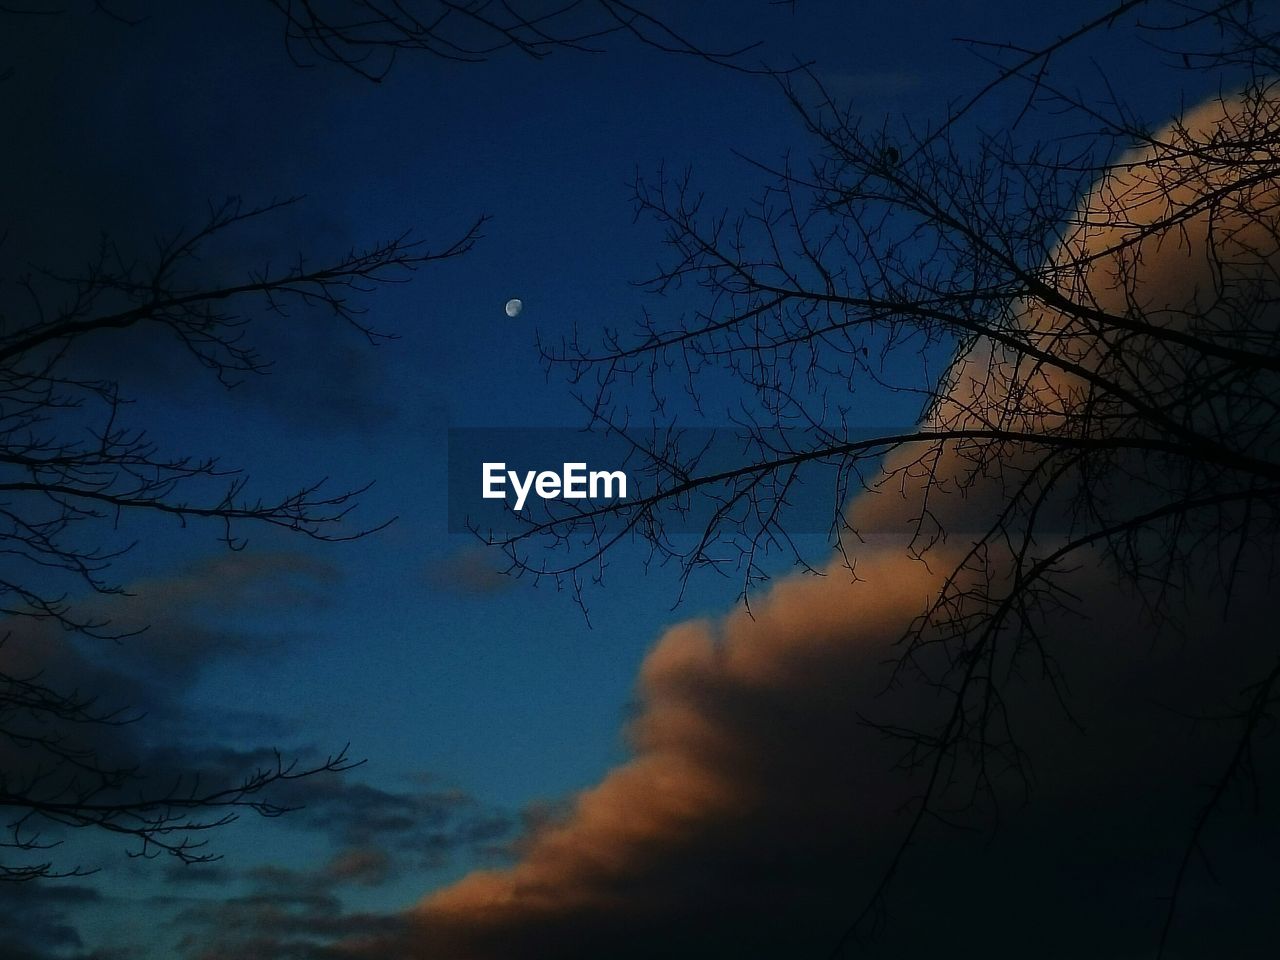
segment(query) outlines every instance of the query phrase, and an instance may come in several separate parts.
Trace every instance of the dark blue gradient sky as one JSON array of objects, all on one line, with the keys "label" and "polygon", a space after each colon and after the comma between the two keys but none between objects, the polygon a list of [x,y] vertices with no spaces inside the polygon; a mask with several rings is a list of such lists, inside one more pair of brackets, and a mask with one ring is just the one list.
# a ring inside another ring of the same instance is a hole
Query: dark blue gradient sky
[{"label": "dark blue gradient sky", "polygon": [[[490,217],[474,251],[372,296],[370,322],[399,338],[376,347],[319,316],[267,317],[251,334],[276,364],[270,374],[226,392],[178,353],[142,338],[85,353],[85,368],[115,370],[135,402],[129,412],[167,450],[224,456],[268,492],[324,476],[338,489],[375,481],[358,512],[369,523],[398,518],[384,533],[352,544],[315,545],[277,534],[254,535],[247,554],[227,559],[214,532],[131,518],[121,536],[142,541],[116,568],[143,598],[190,588],[196,597],[175,619],[169,643],[184,644],[187,620],[218,628],[191,653],[180,682],[158,677],[152,694],[157,736],[201,750],[334,749],[345,743],[366,763],[305,815],[233,826],[213,838],[223,863],[177,872],[164,862],[126,860],[116,845],[91,846],[104,870],[73,885],[79,894],[28,908],[45,919],[47,956],[147,943],[162,958],[208,918],[208,904],[257,891],[278,869],[316,876],[345,851],[392,847],[400,860],[374,881],[311,889],[356,910],[390,911],[494,858],[531,816],[596,780],[625,755],[621,735],[642,656],[669,623],[730,608],[740,583],[706,576],[675,611],[676,571],[644,568],[639,552],[619,550],[603,587],[588,591],[591,625],[566,591],[492,576],[495,560],[446,528],[445,431],[451,426],[575,426],[582,417],[568,390],[539,366],[533,338],[630,323],[645,309],[672,315],[687,307],[683,292],[656,300],[637,287],[662,256],[659,228],[632,215],[631,178],[689,166],[712,207],[748,203],[768,177],[746,160],[803,162],[809,145],[775,82],[609,37],[600,55],[560,51],[539,62],[509,51],[474,66],[405,55],[378,86],[329,63],[291,64],[271,5],[241,2],[133,5],[143,21],[128,27],[80,3],[62,16],[6,21],[0,39],[5,140],[0,211],[6,284],[31,264],[71,267],[90,258],[102,233],[144,254],[153,236],[198,223],[208,203],[235,194],[251,204],[297,195],[303,199],[210,253],[208,275],[221,278],[299,254],[318,259],[406,231],[443,247],[481,213]],[[743,1],[657,4],[683,34],[720,49],[762,40],[748,60],[809,61],[829,88],[867,116],[927,124],[991,73],[958,36],[1046,40],[1102,5],[926,2],[876,3]],[[1089,49],[1155,124],[1202,91],[1168,91],[1150,68],[1159,56],[1125,49],[1103,33]],[[866,425],[903,422],[914,408],[871,392],[858,401]],[[969,122],[998,130],[1021,103],[1012,89],[985,101]],[[222,564],[245,563],[243,589],[228,589]],[[1085,58],[1066,82],[1093,83]],[[520,318],[503,315],[508,297],[524,299]],[[713,423],[723,402],[701,397]],[[131,655],[98,650],[107,665]]]}]

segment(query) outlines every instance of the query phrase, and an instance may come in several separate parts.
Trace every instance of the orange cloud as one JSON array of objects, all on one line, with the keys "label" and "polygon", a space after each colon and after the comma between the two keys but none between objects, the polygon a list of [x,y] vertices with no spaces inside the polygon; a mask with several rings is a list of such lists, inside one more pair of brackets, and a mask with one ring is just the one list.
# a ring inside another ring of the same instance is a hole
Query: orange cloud
[{"label": "orange cloud", "polygon": [[[460,960],[610,957],[825,956],[890,860],[921,786],[921,770],[892,772],[904,749],[861,721],[863,716],[935,730],[948,706],[944,693],[921,683],[885,687],[894,646],[958,560],[960,543],[938,545],[924,564],[906,551],[911,520],[920,514],[925,478],[917,473],[899,492],[864,495],[853,507],[854,526],[905,531],[857,546],[857,581],[835,560],[817,577],[794,577],[721,620],[688,621],[669,630],[647,656],[640,679],[641,710],[629,729],[634,758],[576,797],[568,814],[525,837],[519,862],[506,869],[479,871],[425,898],[408,913],[409,935],[376,948],[382,955]],[[1094,736],[1082,736],[1042,684],[1010,684],[1006,703],[1036,765],[1034,812],[1019,811],[1017,788],[998,785],[993,796],[1010,804],[999,852],[989,854],[965,835],[930,829],[929,848],[905,883],[903,911],[927,920],[898,930],[890,956],[918,956],[983,940],[986,953],[1014,943],[1039,956],[1128,956],[1146,952],[1186,826],[1231,739],[1229,725],[1191,724],[1179,711],[1227,703],[1269,660],[1266,600],[1239,604],[1226,618],[1212,594],[1186,596],[1183,646],[1131,642],[1151,631],[1102,556],[1090,554],[1067,583],[1094,618],[1045,624],[1058,666],[1072,682],[1074,719]],[[1251,194],[1238,210],[1207,212],[1142,240],[1144,225],[1213,183],[1217,173],[1185,162],[1186,134],[1172,130],[1167,141],[1094,192],[1046,273],[1057,287],[1104,310],[1122,310],[1135,299],[1170,322],[1194,312],[1212,271],[1205,251],[1213,235],[1246,280],[1278,264],[1250,210],[1274,195]],[[979,342],[952,370],[952,392],[931,414],[936,423],[1061,417],[1070,411],[1075,384],[1069,375],[1010,366],[989,343]],[[1188,921],[1187,941],[1233,956],[1232,938],[1257,936],[1247,883],[1232,905],[1210,898],[1208,912]],[[1021,319],[1056,354],[1099,366],[1083,322],[1036,309]],[[1237,878],[1266,875],[1256,838],[1280,836],[1271,822],[1246,828],[1229,820],[1222,835],[1255,838],[1228,848],[1224,861]],[[944,519],[989,510],[1002,491],[996,480],[934,506]],[[1188,116],[1185,129],[1200,137],[1236,115],[1215,103]],[[951,449],[940,465],[942,476],[957,482],[970,462]],[[1081,273],[1055,269],[1075,257],[1110,250]],[[1023,658],[1003,665],[1034,680],[1046,663]],[[973,826],[976,812],[954,796],[956,821]],[[975,384],[990,384],[991,363],[1002,389],[984,394]],[[1131,213],[1129,224],[1114,226],[1117,204]],[[974,770],[945,770],[961,784]],[[905,453],[889,463],[891,471],[910,462]]]}]

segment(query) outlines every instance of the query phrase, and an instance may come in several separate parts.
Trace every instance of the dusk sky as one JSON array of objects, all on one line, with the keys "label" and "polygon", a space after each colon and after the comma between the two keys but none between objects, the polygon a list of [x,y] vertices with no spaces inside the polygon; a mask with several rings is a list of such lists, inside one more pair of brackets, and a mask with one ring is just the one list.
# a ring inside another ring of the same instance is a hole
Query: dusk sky
[{"label": "dusk sky", "polygon": [[[245,468],[250,490],[268,498],[322,478],[334,493],[371,484],[345,529],[393,524],[353,543],[318,543],[279,529],[245,527],[246,548],[229,552],[217,526],[129,512],[104,519],[91,540],[129,549],[109,573],[131,596],[78,596],[88,612],[147,632],[114,642],[13,627],[45,675],[147,715],[120,735],[159,772],[189,768],[232,779],[281,752],[311,763],[348,746],[358,768],[284,784],[281,799],[302,808],[276,819],[244,815],[207,835],[213,863],[128,857],[128,839],[68,830],[54,864],[97,868],[87,876],[0,885],[0,959],[347,958],[828,957],[892,855],[914,780],[891,778],[898,749],[858,720],[866,703],[896,715],[937,716],[937,697],[901,689],[880,700],[877,666],[930,590],[933,574],[871,538],[853,597],[831,592],[833,544],[816,529],[797,537],[826,577],[804,576],[784,554],[767,559],[773,579],[743,612],[741,576],[699,572],[683,589],[677,565],[649,563],[644,543],[622,542],[581,600],[552,581],[503,575],[502,553],[448,527],[447,432],[452,428],[576,428],[585,416],[563,377],[540,362],[536,343],[687,313],[703,302],[694,282],[659,297],[640,285],[666,257],[661,226],[634,210],[631,181],[688,168],[708,210],[747,208],[783,162],[805,169],[816,147],[775,79],[735,67],[812,65],[813,76],[870,125],[923,130],[983,87],[994,71],[961,37],[1044,45],[1115,3],[661,2],[644,7],[702,49],[730,51],[758,44],[725,65],[613,35],[537,59],[508,48],[474,64],[404,50],[379,83],[285,41],[281,5],[253,0],[178,4],[123,0],[104,9],[77,1],[50,15],[0,12],[0,92],[5,116],[0,228],[5,333],[30,310],[20,279],[85,270],[106,236],[124,259],[151,257],[156,240],[199,225],[212,205],[236,195],[247,207],[300,198],[216,241],[187,274],[215,287],[302,257],[316,263],[406,232],[444,250],[484,216],[474,248],[361,298],[369,325],[396,337],[376,344],[318,310],[254,311],[245,335],[273,365],[227,389],[180,346],[142,330],[85,337],[68,357],[78,376],[119,381],[125,421],[145,428],[160,450]],[[1153,957],[1168,885],[1213,766],[1213,737],[1131,719],[1128,705],[1196,687],[1207,713],[1247,685],[1273,630],[1257,572],[1221,617],[1212,595],[1184,597],[1193,636],[1208,616],[1214,639],[1241,643],[1227,670],[1212,643],[1159,646],[1102,562],[1088,562],[1072,583],[1089,601],[1059,657],[1083,679],[1086,740],[1037,687],[1021,693],[1029,742],[1051,759],[1036,767],[1035,804],[1010,799],[997,833],[936,830],[914,844],[883,939],[847,956]],[[1280,835],[1274,810],[1218,820],[1220,886],[1198,878],[1174,957],[1268,957],[1280,931]],[[1054,66],[1053,81],[1098,99],[1111,89],[1152,129],[1243,78],[1243,72],[1187,73],[1119,27],[1092,34]],[[1006,128],[1031,141],[1057,135],[1051,110],[1019,118],[1026,90],[1010,84],[980,102],[956,130],[957,149]],[[848,394],[852,428],[911,425],[922,402],[866,383]],[[738,396],[711,378],[693,405],[676,396],[672,415],[699,427],[733,423]],[[1151,660],[1127,660],[1111,641],[1138,635]],[[580,13],[587,26],[609,18],[588,4]]]}]

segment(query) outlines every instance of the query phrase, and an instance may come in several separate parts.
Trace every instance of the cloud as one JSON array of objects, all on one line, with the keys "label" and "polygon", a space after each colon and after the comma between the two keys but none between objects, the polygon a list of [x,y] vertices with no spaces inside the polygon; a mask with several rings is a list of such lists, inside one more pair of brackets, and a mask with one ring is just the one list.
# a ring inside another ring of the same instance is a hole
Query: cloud
[{"label": "cloud", "polygon": [[[54,622],[20,615],[4,618],[5,641],[0,650],[0,681],[10,686],[30,677],[58,692],[92,691],[95,712],[135,716],[144,713],[176,724],[182,715],[181,698],[207,667],[234,657],[267,655],[283,646],[284,638],[265,636],[248,624],[254,619],[304,603],[321,605],[339,577],[334,567],[295,553],[227,553],[195,561],[173,574],[135,581],[121,595],[90,595],[75,605],[76,615],[119,640],[97,639],[67,632]],[[113,736],[133,743],[142,727],[116,727]]]},{"label": "cloud", "polygon": [[511,589],[517,580],[507,575],[497,566],[493,552],[477,544],[469,544],[451,552],[447,557],[433,559],[427,566],[427,581],[434,589],[444,592],[456,592],[476,596],[485,596]]},{"label": "cloud", "polygon": [[[240,552],[202,559],[171,575],[134,581],[125,596],[91,597],[78,609],[124,633],[147,628],[116,643],[79,637],[26,618],[10,618],[8,637],[0,652],[0,707],[8,707],[0,743],[0,790],[57,801],[84,781],[51,751],[70,749],[95,757],[106,768],[137,768],[145,777],[99,795],[97,801],[199,785],[206,792],[239,786],[254,770],[274,770],[283,759],[272,746],[259,745],[263,718],[215,708],[193,717],[184,699],[206,669],[232,658],[271,657],[293,638],[264,636],[254,626],[298,605],[322,606],[341,580],[335,568],[297,554]],[[199,956],[252,956],[265,942],[309,931],[326,938],[399,928],[396,918],[360,917],[344,923],[339,887],[379,887],[409,871],[436,870],[462,855],[488,861],[513,829],[512,819],[424,776],[401,788],[374,786],[348,771],[278,783],[264,798],[293,811],[274,827],[304,831],[338,851],[317,871],[255,871],[248,876],[253,891],[218,906],[198,899],[238,888],[244,877],[226,864],[164,865],[165,881],[185,889],[163,909],[181,909],[180,927],[189,933],[185,949]],[[86,899],[73,899],[71,887],[0,884],[0,929],[12,903],[13,937],[0,941],[0,955],[45,960],[87,957],[78,927]],[[17,687],[27,677],[61,691],[93,691],[96,709],[145,720],[123,726],[61,723],[39,714],[25,717],[15,710]],[[230,935],[215,924],[235,914],[240,931],[259,930],[264,938],[216,953]],[[317,764],[326,753],[302,742],[282,757],[305,767]],[[8,857],[0,840],[0,859],[7,863],[59,857],[58,849]],[[26,822],[23,836],[39,825],[45,840],[66,839],[57,824]],[[61,866],[90,866],[77,839]],[[26,889],[50,891],[34,910],[19,898]],[[48,750],[20,738],[25,731],[53,736]],[[26,812],[20,801],[0,798],[15,818]],[[61,767],[63,775],[41,779],[42,771]]]},{"label": "cloud", "polygon": [[[273,637],[253,636],[252,620],[302,601],[319,604],[337,576],[331,567],[297,555],[234,553],[196,562],[171,575],[134,582],[126,596],[91,596],[77,610],[125,636],[118,641],[93,639],[65,631],[49,621],[17,616],[4,620],[5,641],[0,648],[0,757],[4,804],[24,839],[41,830],[49,840],[64,837],[58,812],[23,820],[33,801],[47,806],[90,795],[98,804],[194,787],[237,786],[256,768],[274,769],[278,760],[274,751],[220,743],[216,708],[194,716],[184,698],[205,670],[230,658],[270,655]],[[52,859],[55,871],[80,864],[82,855],[69,850],[63,863],[60,849],[19,852],[0,849],[0,862],[13,865]],[[102,780],[97,771],[121,771],[119,783]],[[243,718],[231,711],[231,727]]]},{"label": "cloud", "polygon": [[391,873],[391,858],[385,851],[374,848],[354,848],[343,852],[328,864],[325,871],[328,876],[336,882],[351,882],[369,886],[376,886],[386,881]]},{"label": "cloud", "polygon": [[254,957],[302,960],[332,956],[325,944],[335,939],[358,942],[376,935],[384,937],[403,925],[397,917],[360,913],[346,913],[335,889],[346,883],[365,882],[376,869],[376,857],[360,851],[346,851],[318,872],[304,872],[278,867],[262,868],[251,872],[251,889],[243,895],[195,904],[180,912],[174,922],[186,931],[177,943],[182,955],[193,960],[226,960]]},{"label": "cloud", "polygon": [[[898,640],[959,560],[964,543],[940,542],[924,561],[907,550],[912,520],[921,513],[921,478],[910,471],[901,495],[868,495],[853,506],[854,524],[881,531],[857,549],[857,579],[838,561],[814,576],[784,580],[746,611],[675,625],[660,638],[641,669],[630,759],[550,816],[534,810],[509,867],[476,871],[394,917],[347,911],[336,889],[384,877],[388,853],[486,841],[487,825],[464,798],[445,791],[390,791],[336,777],[308,793],[305,826],[325,830],[343,849],[319,871],[262,870],[246,895],[193,907],[183,915],[190,957],[389,957],[395,960],[484,960],[827,955],[895,856],[929,775],[928,751],[885,736],[886,728],[936,730],[948,719],[948,692],[926,681],[947,675],[952,647],[927,647],[898,683],[889,668]],[[962,752],[942,771],[942,801],[905,858],[890,901],[891,937],[866,955],[905,958],[961,954],[1116,959],[1149,955],[1190,828],[1239,735],[1239,711],[1250,685],[1274,663],[1269,555],[1247,558],[1241,600],[1226,610],[1212,586],[1219,557],[1206,553],[1192,565],[1203,586],[1178,599],[1181,635],[1154,636],[1137,594],[1117,577],[1110,557],[1093,552],[1061,581],[1085,614],[1041,621],[1042,647],[1006,647],[999,709],[1017,738],[992,753]],[[1219,885],[1197,870],[1176,930],[1183,956],[1267,957],[1280,931],[1272,903],[1280,823],[1231,792],[1204,843]],[[1033,371],[993,395],[975,390],[971,373],[1000,358],[980,343],[953,368],[951,397],[930,414],[942,423],[998,414],[1014,386],[1026,387],[1013,417],[1055,417],[1070,394],[1071,380]],[[1137,257],[1168,305],[1185,306],[1200,290],[1186,251],[1207,236],[1195,221]],[[1001,490],[965,476],[972,461],[953,449],[939,469],[969,493],[934,504],[939,520],[989,509]],[[1134,293],[1103,271],[1063,278],[1124,301]],[[1024,317],[1060,351],[1081,348],[1051,315]],[[1264,772],[1280,757],[1275,736],[1258,741],[1253,762]],[[1015,746],[1031,759],[1026,779],[1004,775]],[[1049,668],[1069,686],[1069,716],[1044,679]],[[991,794],[971,791],[988,774]]]},{"label": "cloud", "polygon": [[398,793],[351,780],[348,776],[330,776],[301,785],[292,795],[287,788],[279,799],[304,805],[285,823],[328,837],[337,849],[325,864],[307,869],[268,866],[251,869],[239,877],[248,883],[248,891],[228,896],[227,876],[215,897],[181,903],[171,922],[181,954],[194,960],[220,960],[225,957],[301,958],[334,957],[335,942],[352,945],[402,939],[404,918],[349,909],[346,896],[354,891],[381,888],[406,875],[441,868],[461,853],[484,857],[513,828],[509,819],[482,809],[470,798],[457,791],[416,789]]},{"label": "cloud", "polygon": [[0,955],[13,960],[57,960],[72,957],[85,957],[82,938],[70,918],[73,912],[84,905],[98,902],[102,898],[95,889],[79,884],[47,885],[0,883]]},{"label": "cloud", "polygon": [[[963,544],[941,543],[922,561],[906,550],[912,520],[921,514],[923,479],[908,470],[903,496],[868,495],[854,505],[854,524],[884,532],[857,549],[857,580],[837,561],[815,576],[783,581],[747,612],[676,625],[659,640],[641,670],[638,714],[629,731],[634,757],[574,799],[564,817],[542,820],[519,842],[519,862],[502,869],[478,871],[424,899],[404,917],[408,926],[390,941],[340,945],[345,954],[449,960],[827,955],[891,862],[929,774],[927,742],[911,745],[883,736],[886,729],[940,730],[952,701],[926,679],[946,676],[953,647],[924,648],[913,664],[923,676],[894,677],[887,665],[899,640],[960,559]],[[1272,663],[1268,556],[1248,561],[1242,600],[1226,610],[1212,587],[1220,559],[1210,550],[1188,560],[1197,589],[1177,599],[1181,637],[1155,636],[1135,589],[1115,575],[1112,558],[1100,552],[1077,554],[1078,569],[1059,582],[1086,616],[1052,616],[1038,623],[1043,644],[1021,647],[1006,638],[1008,654],[992,664],[1008,674],[996,704],[1016,739],[987,752],[961,753],[942,770],[942,801],[908,852],[889,907],[899,918],[880,956],[923,957],[963,947],[995,956],[1136,956],[1149,954],[1190,826],[1238,738],[1242,697]],[[1274,944],[1280,921],[1262,905],[1280,838],[1275,815],[1252,814],[1246,797],[1226,798],[1209,850],[1219,889],[1196,873],[1176,933],[1184,955],[1262,956],[1257,944]],[[1058,281],[1106,306],[1124,306],[1141,295],[1150,309],[1195,313],[1209,267],[1188,258],[1203,256],[1209,221],[1192,220]],[[952,369],[952,393],[931,415],[947,424],[999,416],[1051,422],[1070,410],[1071,378],[1004,368],[998,351],[981,342]],[[969,496],[932,505],[939,519],[990,508],[1002,491],[953,449],[939,469]],[[1144,217],[1154,161],[1104,185],[1082,212],[1122,202]],[[1092,364],[1085,337],[1048,313],[1023,318],[1055,350]],[[1262,250],[1242,270],[1262,275],[1277,256],[1236,221],[1236,252]],[[1118,239],[1085,218],[1064,243],[1099,250]],[[1193,132],[1222,122],[1222,108],[1212,105],[1187,120]],[[1044,679],[1050,671],[1070,687],[1069,715]],[[1274,737],[1256,744],[1258,770],[1280,753]],[[1030,757],[1026,781],[991,767]],[[955,826],[984,832],[1001,824],[989,846]],[[974,384],[988,384],[992,362],[1002,389],[983,393]],[[970,792],[989,775],[990,794]]]},{"label": "cloud", "polygon": [[288,820],[292,825],[327,835],[334,844],[361,849],[391,849],[420,869],[441,867],[459,852],[483,853],[512,831],[514,823],[500,811],[485,808],[464,791],[423,789],[399,790],[383,789],[345,775],[286,784],[278,794],[282,802],[300,807]]},{"label": "cloud", "polygon": [[[785,579],[747,611],[675,625],[644,660],[630,736],[633,757],[556,811],[531,811],[510,866],[474,872],[397,916],[349,911],[339,890],[383,883],[407,861],[431,868],[449,850],[481,850],[508,835],[509,821],[448,790],[389,790],[338,776],[307,785],[295,824],[327,835],[339,851],[318,871],[259,869],[245,894],[185,909],[183,952],[201,960],[244,956],[464,960],[826,955],[873,891],[906,831],[930,768],[884,729],[938,730],[947,718],[947,692],[909,673],[896,684],[888,664],[898,640],[960,558],[963,543],[943,541],[922,561],[906,549],[923,486],[910,470],[900,494],[868,494],[853,505],[854,525],[882,531],[857,548],[857,579],[835,561],[820,576]],[[1247,687],[1273,663],[1268,557],[1248,558],[1239,601],[1224,614],[1211,554],[1195,561],[1201,588],[1179,598],[1182,635],[1154,637],[1138,596],[1115,575],[1111,558],[1096,552],[1062,582],[1086,615],[1041,622],[1042,648],[1011,649],[998,663],[1008,677],[999,706],[1030,763],[1025,780],[979,764],[1009,763],[1012,742],[991,753],[962,753],[945,769],[939,819],[927,819],[893,887],[890,937],[866,955],[909,958],[967,951],[997,956],[1148,956],[1189,830],[1238,735],[1238,713]],[[1185,956],[1261,957],[1280,931],[1270,897],[1280,824],[1233,792],[1204,843],[1220,887],[1198,870],[1191,879],[1176,939]],[[979,343],[951,369],[951,395],[930,414],[944,424],[1003,415],[1050,419],[1063,415],[1073,381],[1041,371],[1010,375],[991,346]],[[1156,309],[1195,306],[1204,274],[1186,263],[1208,226],[1193,219],[1171,237],[1132,254],[1151,284],[1128,288],[1107,268],[1061,277],[1114,304],[1142,293]],[[993,507],[1002,489],[967,473],[973,462],[953,448],[938,467],[959,495],[933,505],[940,524]],[[1059,317],[1037,312],[1022,319],[1059,351],[1088,350]],[[198,758],[212,769],[233,770],[258,755],[210,748]],[[924,678],[946,677],[948,648],[938,644],[915,661]],[[1090,200],[1104,205],[1143,187],[1140,167]],[[46,945],[77,948],[74,934],[48,913]],[[1084,225],[1063,244],[1108,245],[1116,237]],[[1043,678],[1050,666],[1070,688],[1068,716]],[[1255,766],[1265,771],[1280,751],[1275,736],[1256,744]],[[209,630],[196,643],[216,657],[235,643]],[[175,592],[175,612],[209,599],[195,587]],[[983,393],[994,363],[1001,390]],[[241,596],[252,597],[255,579],[246,571]],[[970,792],[989,773],[991,794]],[[179,658],[171,665],[181,673],[199,665]],[[1235,235],[1241,245],[1260,248],[1244,230]],[[456,584],[465,562],[444,568]]]}]

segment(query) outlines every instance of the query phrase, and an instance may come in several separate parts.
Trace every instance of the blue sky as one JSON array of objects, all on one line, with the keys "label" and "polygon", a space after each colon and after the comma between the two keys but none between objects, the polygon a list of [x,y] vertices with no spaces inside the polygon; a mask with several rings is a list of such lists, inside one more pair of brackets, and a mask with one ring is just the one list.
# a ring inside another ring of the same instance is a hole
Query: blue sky
[{"label": "blue sky", "polygon": [[[240,3],[138,6],[146,19],[128,27],[88,9],[20,24],[0,44],[10,145],[5,152],[6,281],[25,263],[74,263],[90,254],[101,231],[144,252],[151,236],[198,222],[208,201],[236,193],[249,204],[300,194],[298,205],[257,224],[208,260],[210,273],[223,277],[301,251],[318,259],[410,229],[433,245],[447,245],[479,214],[490,216],[476,249],[371,297],[371,323],[399,338],[376,346],[313,315],[268,319],[253,331],[276,364],[270,375],[227,392],[171,351],[143,342],[84,362],[114,366],[135,403],[129,412],[165,449],[220,456],[247,469],[261,490],[284,489],[323,475],[337,490],[374,481],[357,514],[371,523],[398,517],[385,532],[351,544],[316,545],[276,533],[253,534],[248,553],[267,571],[258,587],[227,591],[216,532],[139,518],[115,536],[141,541],[114,569],[145,598],[197,583],[200,599],[173,621],[214,624],[228,636],[164,693],[157,734],[195,743],[326,751],[345,745],[367,764],[345,776],[439,819],[389,879],[336,893],[348,910],[393,911],[478,866],[495,863],[530,814],[592,784],[628,755],[622,736],[642,658],[670,624],[731,610],[741,585],[732,578],[701,577],[676,610],[677,571],[645,568],[638,548],[618,551],[603,586],[589,590],[590,625],[566,590],[484,576],[497,561],[445,527],[445,432],[450,426],[571,427],[582,420],[568,390],[538,364],[534,333],[553,340],[577,327],[625,326],[644,309],[675,315],[693,301],[681,292],[657,301],[637,286],[661,256],[659,228],[632,215],[629,184],[634,175],[689,166],[714,207],[749,202],[766,177],[743,158],[805,157],[804,132],[773,82],[610,37],[600,55],[560,51],[539,62],[509,51],[474,66],[406,55],[378,86],[332,64],[292,65],[269,4]],[[926,2],[866,5],[803,0],[793,7],[756,3],[658,4],[686,34],[723,48],[761,39],[758,56],[778,65],[800,57],[866,117],[926,122],[990,73],[957,36],[1051,38],[1082,15],[1074,5]],[[199,921],[174,917],[252,890],[265,866],[312,874],[366,839],[302,818],[237,824],[216,835],[215,883],[175,877],[168,863],[126,860],[117,843],[90,844],[101,873],[79,882],[84,902],[66,914],[86,952],[149,941],[160,958]],[[1091,50],[1155,122],[1179,105],[1122,42],[1102,35]],[[860,408],[867,424],[899,422],[911,413],[888,397],[867,392]],[[1018,105],[1005,94],[984,103],[971,123],[999,129]],[[50,956],[79,956],[75,937],[50,936]],[[510,296],[524,299],[524,313],[510,320],[501,309]],[[703,397],[713,420],[732,398]],[[1069,81],[1093,83],[1085,65]]]}]

